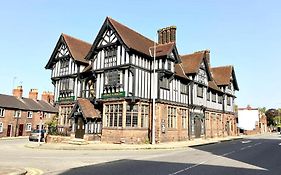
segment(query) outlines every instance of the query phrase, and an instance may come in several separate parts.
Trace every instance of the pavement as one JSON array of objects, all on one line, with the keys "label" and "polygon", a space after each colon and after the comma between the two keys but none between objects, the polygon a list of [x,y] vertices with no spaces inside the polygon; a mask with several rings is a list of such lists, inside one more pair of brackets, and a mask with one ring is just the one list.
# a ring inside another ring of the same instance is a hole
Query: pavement
[{"label": "pavement", "polygon": [[25,145],[25,147],[34,149],[38,149],[59,150],[131,150],[152,149],[173,149],[189,147],[201,146],[202,145],[213,144],[221,142],[234,140],[239,139],[246,137],[247,136],[232,136],[230,137],[215,138],[207,139],[196,139],[187,141],[173,142],[169,142],[153,144],[113,144],[98,142],[90,142],[89,140],[88,144],[81,144],[57,143],[47,143],[29,142],[29,143]]},{"label": "pavement", "polygon": [[[193,147],[211,144],[214,144],[222,142],[235,140],[240,139],[242,139],[246,137],[248,137],[243,135],[241,136],[235,136],[218,138],[204,139],[197,139],[186,141],[175,142],[171,142],[152,144],[113,144],[98,142],[87,142],[87,144],[83,144],[81,145],[77,144],[61,143],[47,143],[29,142],[29,143],[25,145],[25,147],[33,149],[37,149],[58,150],[131,150],[154,149],[176,149],[189,147]],[[28,170],[23,168],[8,167],[4,167],[0,166],[0,175],[23,175],[27,174],[28,175]],[[20,137],[12,138],[14,137],[5,139],[27,139],[27,137]],[[6,138],[2,138],[0,139],[4,139]]]}]

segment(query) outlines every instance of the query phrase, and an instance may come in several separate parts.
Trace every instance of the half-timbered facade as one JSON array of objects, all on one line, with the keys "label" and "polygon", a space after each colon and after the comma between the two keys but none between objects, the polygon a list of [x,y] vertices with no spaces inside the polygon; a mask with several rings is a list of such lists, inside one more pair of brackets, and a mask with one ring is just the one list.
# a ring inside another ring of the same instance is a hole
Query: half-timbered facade
[{"label": "half-timbered facade", "polygon": [[[75,137],[88,138],[87,132],[81,131],[81,126],[84,131],[88,124],[95,121],[95,127],[102,122],[100,140],[108,142],[142,143],[149,141],[161,142],[186,140],[195,138],[220,136],[219,132],[223,132],[226,120],[224,114],[233,119],[234,91],[238,89],[233,67],[229,78],[231,83],[218,83],[220,76],[229,76],[224,74],[215,77],[214,69],[210,68],[210,58],[208,49],[187,55],[179,55],[176,45],[176,26],[163,28],[158,31],[158,42],[156,43],[144,36],[110,18],[106,18],[97,36],[87,52],[83,52],[84,57],[73,57],[72,50],[79,51],[80,47],[69,44],[65,38],[71,38],[63,34],[56,47],[46,68],[52,69],[52,79],[55,86],[55,99],[60,106],[64,105],[65,99],[74,99],[76,104],[70,115],[72,119],[72,132]],[[75,63],[70,74],[61,75],[59,69],[64,60]],[[87,98],[88,107],[97,112],[87,115],[83,115],[85,108],[77,98]],[[213,121],[210,116],[214,113],[220,118],[214,122],[221,122],[216,128],[216,135],[211,135],[215,130],[209,127]],[[73,78],[73,86],[69,89],[62,85],[65,77],[68,79]],[[63,43],[69,51],[62,51],[69,56],[57,56]],[[226,87],[232,88],[231,92]],[[230,106],[228,101],[230,98]]]}]

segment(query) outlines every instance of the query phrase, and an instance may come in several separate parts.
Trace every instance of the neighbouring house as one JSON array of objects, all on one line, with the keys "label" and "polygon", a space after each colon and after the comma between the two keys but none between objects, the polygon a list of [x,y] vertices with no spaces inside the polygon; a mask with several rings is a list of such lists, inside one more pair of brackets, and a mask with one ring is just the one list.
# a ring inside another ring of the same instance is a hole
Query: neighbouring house
[{"label": "neighbouring house", "polygon": [[238,128],[240,129],[240,133],[249,134],[254,134],[267,132],[267,120],[265,114],[261,113],[258,108],[253,108],[249,106],[245,108],[238,108]]},{"label": "neighbouring house", "polygon": [[26,136],[30,134],[31,130],[35,129],[40,127],[40,121],[44,129],[45,123],[52,119],[53,117],[57,115],[58,111],[53,105],[53,94],[49,92],[43,92],[41,100],[37,100],[38,94],[38,89],[31,89],[29,93],[29,98],[22,97],[23,91],[22,86],[18,86],[17,88],[13,89],[13,96],[9,95],[0,94],[0,137]]},{"label": "neighbouring house", "polygon": [[51,79],[55,89],[54,101],[59,107],[59,118],[61,129],[70,132],[71,137],[109,142],[143,143],[148,141],[152,143],[188,140],[197,138],[220,137],[237,134],[237,118],[234,111],[235,97],[235,91],[239,90],[233,66],[211,67],[210,50],[199,51],[191,54],[179,54],[176,43],[176,26],[171,26],[158,30],[158,39],[157,43],[111,18],[107,17],[93,43],[90,44],[65,34],[61,35],[45,68],[52,70]]}]

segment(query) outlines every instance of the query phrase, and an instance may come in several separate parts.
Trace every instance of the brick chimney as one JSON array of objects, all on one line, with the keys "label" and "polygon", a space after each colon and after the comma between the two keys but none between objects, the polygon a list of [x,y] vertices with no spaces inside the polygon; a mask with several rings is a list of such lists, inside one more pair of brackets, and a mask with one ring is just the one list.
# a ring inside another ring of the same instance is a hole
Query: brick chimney
[{"label": "brick chimney", "polygon": [[29,93],[29,98],[35,100],[37,100],[38,96],[38,90],[36,89],[31,89]]},{"label": "brick chimney", "polygon": [[23,92],[22,86],[18,86],[14,89],[13,90],[13,96],[20,98],[22,98]]},{"label": "brick chimney", "polygon": [[172,26],[164,28],[158,30],[157,33],[158,31],[158,44],[164,44],[172,42],[176,42],[176,26]]},{"label": "brick chimney", "polygon": [[205,55],[207,62],[210,68],[210,50],[206,49],[208,50],[205,50]]},{"label": "brick chimney", "polygon": [[54,94],[52,92],[48,92],[44,91],[42,94],[41,99],[42,100],[48,103],[49,103],[53,104],[54,102]]}]

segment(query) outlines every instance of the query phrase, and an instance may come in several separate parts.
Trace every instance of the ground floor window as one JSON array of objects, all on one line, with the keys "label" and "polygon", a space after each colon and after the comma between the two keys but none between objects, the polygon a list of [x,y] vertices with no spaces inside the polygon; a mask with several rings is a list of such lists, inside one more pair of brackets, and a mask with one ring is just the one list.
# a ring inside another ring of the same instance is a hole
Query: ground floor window
[{"label": "ground floor window", "polygon": [[181,109],[182,121],[182,128],[187,128],[187,110],[185,109]]},{"label": "ground floor window", "polygon": [[133,105],[129,105],[128,103],[126,113],[126,127],[137,127],[138,125],[138,106],[137,104]]},{"label": "ground floor window", "polygon": [[141,107],[141,127],[147,128],[148,126],[148,120],[149,110],[149,106],[148,105],[144,105],[144,103]]},{"label": "ground floor window", "polygon": [[176,112],[176,108],[174,107],[168,107],[168,128],[177,128],[177,121]]},{"label": "ground floor window", "polygon": [[87,133],[92,134],[96,134],[101,133],[101,127],[102,129],[101,124],[101,122],[88,122],[87,125],[88,125],[88,129]]},{"label": "ground floor window", "polygon": [[123,105],[121,104],[107,104],[109,105],[105,105],[105,110],[106,122],[106,126],[109,127],[122,127],[122,119]]},{"label": "ground floor window", "polygon": [[4,123],[0,122],[0,132],[3,132],[3,124]]},{"label": "ground floor window", "polygon": [[70,126],[70,119],[68,117],[71,112],[71,111],[73,107],[71,106],[62,106],[60,109],[60,116],[59,114],[60,118],[60,125],[63,126]]},{"label": "ground floor window", "polygon": [[32,125],[31,123],[26,123],[26,127],[25,130],[27,131],[31,131]]}]

